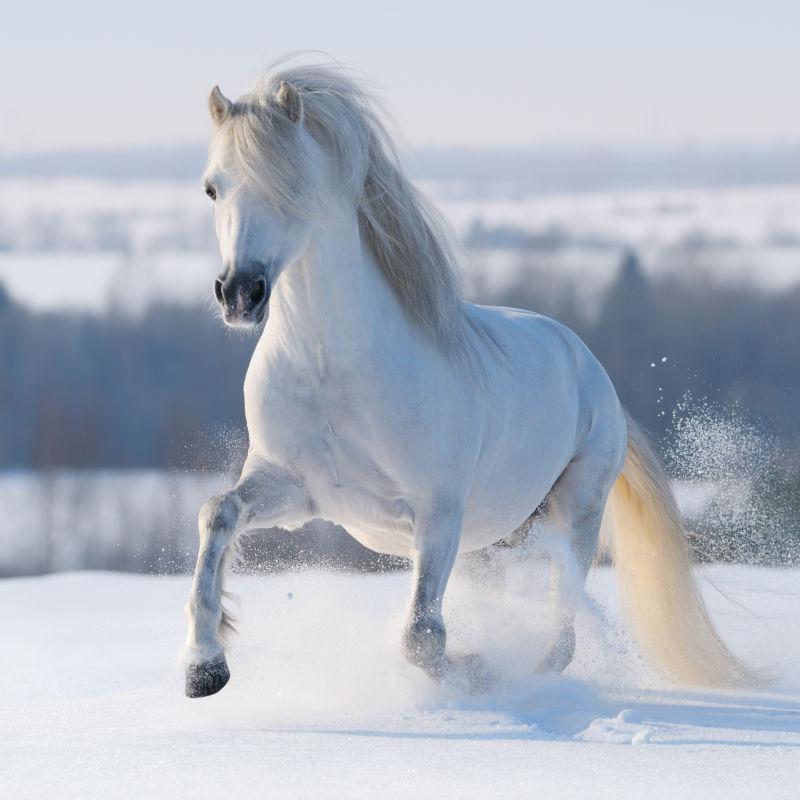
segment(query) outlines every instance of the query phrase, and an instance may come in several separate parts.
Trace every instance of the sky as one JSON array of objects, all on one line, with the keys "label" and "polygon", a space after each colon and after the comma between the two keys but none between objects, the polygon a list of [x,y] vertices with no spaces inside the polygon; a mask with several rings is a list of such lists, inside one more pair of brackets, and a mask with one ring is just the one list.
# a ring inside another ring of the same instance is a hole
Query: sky
[{"label": "sky", "polygon": [[126,3],[95,0],[4,0],[0,55],[4,109],[0,117],[0,153],[205,141],[210,130],[206,109],[207,92],[217,82],[229,96],[244,92],[263,64],[289,51],[314,48],[363,73],[390,110],[405,144],[467,147],[578,144],[654,146],[800,143],[800,103],[798,98],[800,10],[799,0],[673,0],[669,4],[631,0],[570,0],[530,1],[406,0],[401,3],[304,0],[285,2],[230,0],[138,0]]}]

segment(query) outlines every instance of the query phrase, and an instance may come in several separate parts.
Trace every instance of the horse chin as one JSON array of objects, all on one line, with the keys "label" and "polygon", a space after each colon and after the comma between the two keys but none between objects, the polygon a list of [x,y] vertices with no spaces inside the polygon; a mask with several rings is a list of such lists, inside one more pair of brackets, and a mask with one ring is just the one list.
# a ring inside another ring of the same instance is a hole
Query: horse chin
[{"label": "horse chin", "polygon": [[268,302],[263,302],[261,306],[244,314],[230,315],[226,313],[223,314],[223,319],[226,326],[238,329],[254,329],[261,325],[268,316]]},{"label": "horse chin", "polygon": [[263,321],[262,315],[257,317],[225,319],[225,325],[230,328],[241,330],[256,330]]}]

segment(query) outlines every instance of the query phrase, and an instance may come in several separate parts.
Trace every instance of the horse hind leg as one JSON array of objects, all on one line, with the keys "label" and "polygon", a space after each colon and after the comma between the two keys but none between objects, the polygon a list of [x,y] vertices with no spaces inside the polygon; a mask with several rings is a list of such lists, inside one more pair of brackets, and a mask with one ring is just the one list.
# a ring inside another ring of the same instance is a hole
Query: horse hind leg
[{"label": "horse hind leg", "polygon": [[556,610],[556,632],[538,666],[538,672],[560,673],[571,663],[575,652],[575,610],[580,600],[587,575],[597,549],[602,518],[607,496],[616,477],[614,469],[608,467],[608,458],[578,456],[566,468],[547,497],[543,518],[543,529],[539,534],[540,540],[549,553],[551,560],[551,594]]},{"label": "horse hind leg", "polygon": [[[543,657],[536,668],[538,673],[562,673],[571,662],[574,656],[576,642],[574,620],[579,595],[585,578],[578,566],[578,561],[572,550],[572,539],[581,537],[574,537],[574,528],[568,533],[565,541],[563,530],[557,530],[542,543],[547,547],[551,561],[551,577],[550,594],[556,611],[555,632]],[[560,542],[557,537],[562,537]]]}]

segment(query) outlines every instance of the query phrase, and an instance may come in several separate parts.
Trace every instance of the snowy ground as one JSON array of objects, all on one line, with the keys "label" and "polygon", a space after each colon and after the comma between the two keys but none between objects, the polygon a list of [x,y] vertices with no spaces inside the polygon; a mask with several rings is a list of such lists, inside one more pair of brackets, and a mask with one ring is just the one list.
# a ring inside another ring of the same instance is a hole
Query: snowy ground
[{"label": "snowy ground", "polygon": [[452,652],[480,652],[498,679],[487,693],[473,696],[455,684],[436,685],[402,661],[398,632],[407,596],[408,574],[361,576],[312,573],[235,577],[232,584],[242,599],[240,632],[228,656],[234,678],[221,694],[198,702],[183,699],[179,653],[188,580],[86,572],[0,582],[0,609],[5,639],[0,655],[0,797],[382,797],[682,798],[792,798],[800,796],[800,572],[714,566],[705,592],[722,631],[740,653],[781,673],[771,690],[735,693],[680,690],[660,682],[639,661],[618,619],[612,572],[596,569],[579,620],[578,656],[564,677],[547,679],[531,674],[549,624],[545,597],[526,588],[544,567],[528,564],[475,583],[462,574],[453,583],[446,608]]}]

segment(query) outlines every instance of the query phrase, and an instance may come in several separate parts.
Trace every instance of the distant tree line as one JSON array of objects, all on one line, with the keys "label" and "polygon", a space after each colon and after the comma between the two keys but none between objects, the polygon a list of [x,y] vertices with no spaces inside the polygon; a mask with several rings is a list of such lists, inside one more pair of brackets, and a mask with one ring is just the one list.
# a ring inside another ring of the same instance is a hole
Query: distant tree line
[{"label": "distant tree line", "polygon": [[[114,312],[101,316],[67,313],[34,313],[13,302],[0,285],[0,468],[31,468],[39,474],[25,478],[24,501],[11,517],[13,550],[0,565],[0,575],[89,567],[165,572],[189,570],[194,554],[196,509],[221,476],[179,477],[176,470],[216,473],[236,470],[247,447],[243,416],[242,381],[256,338],[228,331],[208,309],[176,304],[151,306],[142,316]],[[764,442],[778,442],[779,461],[757,456],[761,436],[748,434],[746,462],[759,462],[743,476],[736,463],[716,465],[710,473],[695,469],[681,476],[720,482],[712,503],[689,521],[694,550],[700,559],[789,565],[800,558],[800,419],[796,399],[800,378],[800,287],[779,294],[744,286],[717,284],[702,276],[648,278],[635,254],[626,254],[615,278],[591,310],[577,300],[576,286],[525,267],[523,252],[518,280],[503,291],[483,291],[480,301],[525,307],[553,316],[576,330],[606,366],[626,407],[669,449],[674,426],[671,412],[688,393],[737,410],[752,431],[764,430]],[[370,553],[332,525],[316,522],[290,537],[277,531],[243,541],[243,559],[250,568],[271,570],[301,563],[371,570],[399,568],[404,562]],[[118,484],[95,472],[83,479],[60,469],[171,468],[150,478],[138,473]],[[19,505],[22,490],[7,482],[3,502]],[[678,461],[693,461],[683,440]],[[748,483],[747,496],[741,497],[742,478]]]},{"label": "distant tree line", "polygon": [[772,292],[750,285],[720,283],[703,274],[647,276],[636,254],[628,251],[623,257],[615,278],[605,290],[595,310],[589,312],[576,298],[575,285],[562,282],[538,282],[535,271],[509,288],[491,296],[490,302],[532,309],[560,320],[578,333],[607,369],[626,408],[660,441],[670,433],[673,411],[689,393],[696,400],[707,398],[717,404],[730,407],[780,441],[787,465],[794,463],[800,451],[800,266],[798,263],[798,282],[789,292]]},{"label": "distant tree line", "polygon": [[[0,286],[0,468],[180,467],[217,469],[235,462],[244,451],[242,381],[256,338],[228,332],[207,309],[174,304],[151,306],[143,316],[112,313],[102,316],[67,313],[34,313],[14,303]],[[606,367],[625,405],[658,439],[669,431],[670,412],[687,392],[737,407],[780,439],[789,463],[800,450],[800,283],[790,292],[772,293],[749,286],[717,284],[699,274],[682,279],[669,275],[649,279],[634,254],[628,253],[593,313],[588,313],[575,299],[574,287],[564,282],[544,284],[523,269],[513,287],[479,297],[481,301],[534,309],[557,318],[578,332]]]},{"label": "distant tree line", "polygon": [[33,313],[13,303],[0,286],[0,468],[176,467],[222,469],[246,447],[243,438],[242,380],[255,339],[233,335],[206,309],[177,305],[152,305],[142,317],[111,313],[105,316],[69,313]]}]

